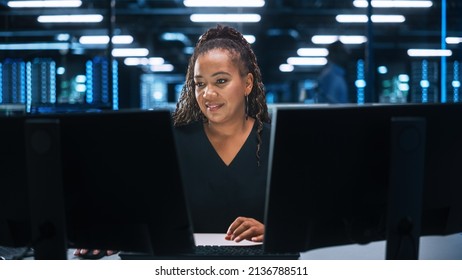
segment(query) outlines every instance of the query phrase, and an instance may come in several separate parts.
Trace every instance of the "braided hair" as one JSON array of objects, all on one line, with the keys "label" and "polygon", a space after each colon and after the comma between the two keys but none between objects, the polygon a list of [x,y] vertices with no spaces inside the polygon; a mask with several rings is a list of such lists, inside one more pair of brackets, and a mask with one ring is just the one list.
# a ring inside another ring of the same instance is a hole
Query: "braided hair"
[{"label": "braided hair", "polygon": [[182,89],[180,97],[176,105],[176,109],[173,115],[173,123],[176,127],[188,124],[197,121],[207,122],[207,119],[200,109],[195,97],[195,93],[194,70],[196,61],[199,56],[208,52],[214,49],[223,49],[229,52],[233,61],[238,65],[241,76],[245,76],[250,72],[254,77],[252,90],[248,96],[247,109],[247,116],[255,118],[257,125],[257,146],[256,155],[258,165],[260,162],[260,150],[262,139],[263,123],[270,123],[270,119],[266,102],[265,92],[260,69],[257,63],[257,59],[250,45],[240,32],[232,27],[217,25],[217,27],[209,29],[201,36],[196,45],[194,52],[190,58],[186,76],[186,81]]}]

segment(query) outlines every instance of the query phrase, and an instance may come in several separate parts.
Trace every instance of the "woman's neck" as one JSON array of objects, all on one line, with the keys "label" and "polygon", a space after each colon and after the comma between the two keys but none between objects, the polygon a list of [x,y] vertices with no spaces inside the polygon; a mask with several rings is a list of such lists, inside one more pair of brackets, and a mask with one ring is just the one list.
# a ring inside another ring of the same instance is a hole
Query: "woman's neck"
[{"label": "woman's neck", "polygon": [[209,137],[227,137],[236,136],[242,134],[248,134],[249,131],[253,126],[255,119],[248,117],[250,118],[245,118],[241,121],[237,121],[230,123],[220,123],[222,124],[214,123],[209,122],[205,123],[204,128]]}]

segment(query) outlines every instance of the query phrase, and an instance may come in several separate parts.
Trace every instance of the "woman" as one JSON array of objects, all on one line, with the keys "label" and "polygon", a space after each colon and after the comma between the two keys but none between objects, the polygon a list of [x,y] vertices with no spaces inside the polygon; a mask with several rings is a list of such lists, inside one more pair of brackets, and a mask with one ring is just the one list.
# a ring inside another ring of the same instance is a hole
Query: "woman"
[{"label": "woman", "polygon": [[[194,232],[226,232],[225,238],[237,242],[245,239],[257,242],[263,241],[264,229],[263,220],[269,145],[269,117],[261,75],[254,52],[241,33],[232,28],[220,25],[208,30],[199,40],[189,63],[184,86],[173,117],[176,138],[188,202],[192,213]],[[116,251],[77,249],[74,253],[77,257],[94,259],[116,253]]]},{"label": "woman", "polygon": [[264,228],[263,219],[269,144],[269,117],[262,80],[256,57],[249,44],[237,30],[230,27],[219,25],[210,29],[199,39],[189,63],[184,86],[173,117],[181,164],[184,173],[183,177],[194,226],[195,232],[226,232],[226,239],[238,242],[245,239],[259,242],[263,240]]}]

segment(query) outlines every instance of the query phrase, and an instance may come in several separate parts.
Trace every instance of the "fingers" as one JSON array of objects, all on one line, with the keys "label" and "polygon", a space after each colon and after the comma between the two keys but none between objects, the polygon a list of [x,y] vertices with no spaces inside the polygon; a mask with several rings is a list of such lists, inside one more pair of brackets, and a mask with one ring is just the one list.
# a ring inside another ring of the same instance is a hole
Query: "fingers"
[{"label": "fingers", "polygon": [[79,256],[87,254],[89,250],[87,249],[75,249],[74,254],[73,252],[74,256]]},{"label": "fingers", "polygon": [[229,227],[225,237],[226,240],[232,240],[236,242],[239,242],[243,240],[248,240],[256,242],[262,242],[264,235],[264,225],[258,221],[252,218],[238,217]]},{"label": "fingers", "polygon": [[[100,254],[101,250],[97,249],[92,250],[86,249],[75,249],[73,253],[74,256],[81,257],[86,255],[90,253],[95,256],[99,254]],[[105,253],[108,256],[110,256],[118,253],[118,251],[114,250],[106,250]]]},{"label": "fingers", "polygon": [[256,236],[251,238],[251,241],[256,242],[263,242],[264,236],[263,234]]}]

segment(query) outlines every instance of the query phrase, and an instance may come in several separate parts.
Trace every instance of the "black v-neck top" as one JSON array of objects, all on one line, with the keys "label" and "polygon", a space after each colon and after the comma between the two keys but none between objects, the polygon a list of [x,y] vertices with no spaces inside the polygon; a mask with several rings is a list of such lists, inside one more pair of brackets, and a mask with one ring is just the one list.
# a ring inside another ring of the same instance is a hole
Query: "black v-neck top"
[{"label": "black v-neck top", "polygon": [[175,128],[175,134],[182,173],[187,199],[192,216],[194,232],[199,233],[225,233],[232,222],[239,216],[251,217],[263,223],[266,192],[270,130],[270,124],[264,124],[260,156],[260,166],[258,166],[256,157],[257,145],[257,130],[255,125],[244,144],[236,156],[227,167],[213,147],[206,135],[202,123],[197,122],[188,125]]}]

